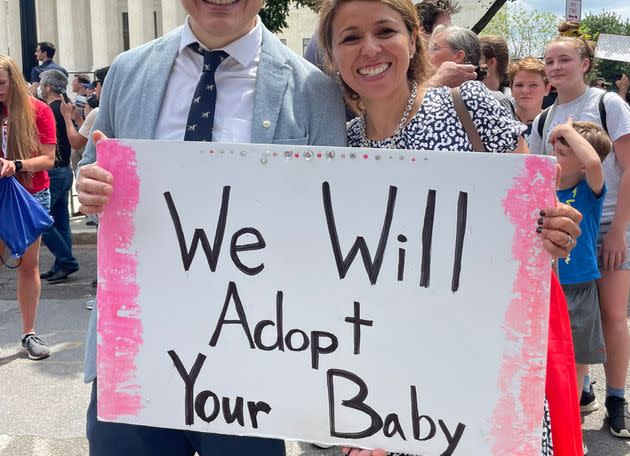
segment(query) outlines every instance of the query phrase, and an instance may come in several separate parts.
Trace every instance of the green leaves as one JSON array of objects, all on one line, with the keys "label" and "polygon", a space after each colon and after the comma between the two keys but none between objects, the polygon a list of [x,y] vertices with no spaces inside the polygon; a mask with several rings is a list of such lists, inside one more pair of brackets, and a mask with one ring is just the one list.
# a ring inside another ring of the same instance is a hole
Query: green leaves
[{"label": "green leaves", "polygon": [[265,0],[263,8],[259,13],[262,21],[265,25],[272,33],[276,33],[287,27],[286,18],[289,12],[291,2],[295,6],[301,6],[308,7],[315,11],[316,11],[317,0]]},{"label": "green leaves", "polygon": [[508,44],[511,58],[520,58],[528,56],[542,57],[546,45],[557,33],[557,28],[560,18],[555,14],[533,10],[529,10],[511,3],[506,3],[499,11],[481,33],[503,36]]}]

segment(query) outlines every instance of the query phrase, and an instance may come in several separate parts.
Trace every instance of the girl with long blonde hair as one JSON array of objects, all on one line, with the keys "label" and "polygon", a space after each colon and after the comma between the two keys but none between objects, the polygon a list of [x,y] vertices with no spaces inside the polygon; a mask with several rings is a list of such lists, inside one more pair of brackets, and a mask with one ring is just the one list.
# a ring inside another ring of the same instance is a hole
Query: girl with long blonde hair
[{"label": "girl with long blonde hair", "polygon": [[[0,55],[0,121],[1,133],[0,154],[0,178],[15,176],[34,198],[48,210],[50,202],[49,179],[46,170],[54,165],[56,142],[55,120],[52,112],[46,104],[30,96],[27,85],[16,63],[8,56]],[[31,359],[41,359],[49,356],[50,351],[46,343],[35,335],[35,319],[41,291],[38,262],[41,237],[30,245],[22,257],[18,270],[17,298],[19,302],[23,325],[22,347]],[[0,240],[0,254],[5,252],[5,244]],[[0,223],[15,223],[14,220],[0,219]]]}]

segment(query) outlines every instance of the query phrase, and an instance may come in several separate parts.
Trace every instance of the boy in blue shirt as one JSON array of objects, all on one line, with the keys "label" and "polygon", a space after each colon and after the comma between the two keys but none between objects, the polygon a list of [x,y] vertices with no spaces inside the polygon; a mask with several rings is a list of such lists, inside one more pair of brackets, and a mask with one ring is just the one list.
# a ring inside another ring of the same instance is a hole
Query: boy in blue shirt
[{"label": "boy in blue shirt", "polygon": [[588,373],[588,365],[602,363],[606,360],[596,280],[601,277],[597,265],[597,239],[603,204],[607,190],[604,179],[602,163],[612,148],[612,144],[606,132],[597,124],[590,122],[574,122],[570,119],[565,123],[558,126],[552,131],[549,139],[554,148],[554,153],[561,168],[561,176],[557,188],[558,200],[574,207],[582,213],[583,219],[579,225],[582,232],[575,247],[567,258],[558,260],[558,268],[559,278],[567,299],[574,343],[578,387],[578,391],[582,391],[584,378]]}]

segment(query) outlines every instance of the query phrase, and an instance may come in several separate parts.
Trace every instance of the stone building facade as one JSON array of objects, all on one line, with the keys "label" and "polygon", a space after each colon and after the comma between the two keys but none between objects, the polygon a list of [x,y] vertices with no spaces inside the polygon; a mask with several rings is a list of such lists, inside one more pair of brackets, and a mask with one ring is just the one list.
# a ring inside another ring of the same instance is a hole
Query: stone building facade
[{"label": "stone building facade", "polygon": [[[37,29],[37,41],[51,41],[56,45],[57,51],[54,60],[72,73],[88,73],[97,68],[109,65],[118,54],[127,49],[140,45],[164,34],[183,23],[186,14],[178,0],[36,0]],[[8,54],[18,62],[22,61],[20,18],[20,0],[0,0],[0,54]],[[302,55],[316,24],[316,14],[308,8],[292,9],[288,20],[289,28],[277,35],[294,51]]]}]

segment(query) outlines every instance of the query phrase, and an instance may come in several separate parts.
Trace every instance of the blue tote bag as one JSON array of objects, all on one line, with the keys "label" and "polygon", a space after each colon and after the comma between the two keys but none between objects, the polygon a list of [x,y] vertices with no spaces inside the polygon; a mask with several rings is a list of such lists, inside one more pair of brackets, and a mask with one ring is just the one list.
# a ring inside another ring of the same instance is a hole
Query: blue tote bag
[{"label": "blue tote bag", "polygon": [[53,219],[38,201],[19,183],[15,177],[0,178],[0,238],[10,250],[13,257],[18,258],[22,256],[30,245],[53,223]]}]

